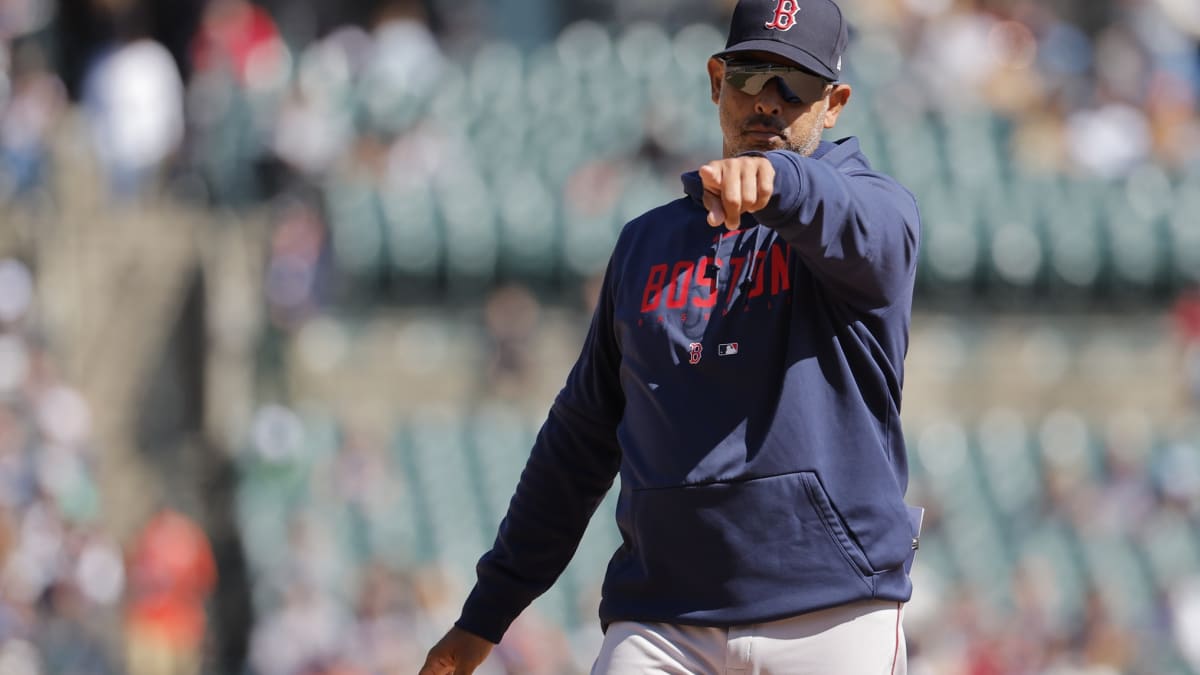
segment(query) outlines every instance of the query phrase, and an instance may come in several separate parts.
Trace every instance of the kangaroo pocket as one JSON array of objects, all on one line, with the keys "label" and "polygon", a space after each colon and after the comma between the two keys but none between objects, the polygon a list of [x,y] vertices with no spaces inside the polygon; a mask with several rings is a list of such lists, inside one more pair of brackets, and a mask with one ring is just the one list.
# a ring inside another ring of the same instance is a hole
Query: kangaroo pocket
[{"label": "kangaroo pocket", "polygon": [[873,587],[866,558],[842,524],[814,473],[802,472],[738,482],[639,490],[633,493],[634,546],[610,571],[608,594],[635,594],[644,608],[681,617],[722,607],[754,605],[776,607],[781,615],[872,597]]}]

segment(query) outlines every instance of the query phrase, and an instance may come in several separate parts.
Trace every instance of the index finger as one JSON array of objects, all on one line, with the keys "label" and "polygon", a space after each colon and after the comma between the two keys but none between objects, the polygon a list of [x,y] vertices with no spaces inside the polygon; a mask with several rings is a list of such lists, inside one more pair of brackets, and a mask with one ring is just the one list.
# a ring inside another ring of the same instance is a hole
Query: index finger
[{"label": "index finger", "polygon": [[723,168],[720,162],[710,162],[699,168],[699,174],[703,186],[706,190],[719,192],[722,186],[723,172]]}]

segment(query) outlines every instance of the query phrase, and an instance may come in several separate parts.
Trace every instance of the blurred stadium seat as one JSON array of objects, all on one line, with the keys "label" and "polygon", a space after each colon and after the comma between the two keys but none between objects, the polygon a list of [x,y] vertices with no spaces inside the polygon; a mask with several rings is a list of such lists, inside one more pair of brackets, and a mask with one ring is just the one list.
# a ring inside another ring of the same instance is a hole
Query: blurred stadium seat
[{"label": "blurred stadium seat", "polygon": [[[1041,599],[1052,625],[1063,627],[1080,622],[1095,592],[1117,624],[1139,633],[1149,632],[1164,592],[1200,565],[1200,533],[1186,515],[1176,510],[1159,510],[1133,530],[1112,527],[1101,514],[1086,514],[1108,482],[1099,443],[1103,430],[1070,409],[1057,411],[1033,425],[1009,409],[994,409],[973,429],[948,419],[926,425],[910,442],[912,481],[931,512],[917,564],[944,584],[970,586],[989,610],[1002,615],[1016,612],[1014,589],[1021,575],[1037,568],[1054,593]],[[412,412],[397,430],[391,480],[400,496],[364,527],[379,533],[358,557],[359,562],[381,558],[408,565],[435,562],[468,580],[472,564],[493,537],[540,421],[508,404],[492,403],[469,409],[431,408]],[[313,521],[327,536],[349,542],[346,515],[354,495],[340,497],[328,487],[327,473],[339,451],[336,432],[320,419],[304,419],[303,437],[268,460],[251,454],[241,470],[240,517],[255,568],[263,579],[286,566],[289,547],[287,527],[297,511],[327,514]],[[620,539],[612,523],[616,489],[604,500],[563,580],[537,605],[545,616],[569,628],[590,622],[591,595]],[[1143,474],[1130,485],[1151,500],[1154,487]]]},{"label": "blurred stadium seat", "polygon": [[[680,194],[676,172],[660,170],[638,151],[648,138],[673,155],[703,157],[716,152],[715,111],[708,99],[702,63],[720,45],[721,35],[706,23],[687,26],[672,36],[652,24],[635,24],[614,33],[595,23],[579,23],[564,30],[554,45],[526,54],[503,42],[485,43],[464,67],[449,62],[423,104],[412,103],[429,125],[465,135],[462,147],[447,148],[451,177],[435,182],[433,209],[418,196],[415,215],[387,209],[388,248],[379,244],[378,211],[338,168],[320,183],[330,203],[339,272],[357,280],[388,274],[378,255],[390,248],[396,270],[450,283],[468,278],[484,284],[501,272],[508,278],[539,284],[593,274],[614,230],[640,211],[623,198],[621,212],[580,216],[576,197],[563,189],[568,177],[589,161],[621,162],[628,174],[640,177],[627,185],[662,196]],[[987,297],[1011,295],[1053,301],[1059,289],[1103,298],[1119,292],[1159,298],[1197,279],[1200,234],[1186,222],[1200,188],[1195,176],[1136,173],[1127,181],[1050,176],[1012,161],[1009,124],[986,108],[884,115],[865,104],[848,108],[840,128],[860,136],[881,169],[892,172],[915,191],[927,217],[921,290],[935,295],[958,291]],[[248,148],[265,141],[244,138],[252,124],[227,120],[217,137],[230,140],[212,145],[202,153],[214,176],[228,177],[238,161],[221,148]],[[866,95],[893,49],[873,35],[852,67]],[[443,258],[403,253],[429,250],[434,234],[408,224],[408,218],[430,225],[445,246]],[[389,95],[365,78],[354,96],[370,102]],[[333,83],[331,96],[350,95],[346,84]]]}]

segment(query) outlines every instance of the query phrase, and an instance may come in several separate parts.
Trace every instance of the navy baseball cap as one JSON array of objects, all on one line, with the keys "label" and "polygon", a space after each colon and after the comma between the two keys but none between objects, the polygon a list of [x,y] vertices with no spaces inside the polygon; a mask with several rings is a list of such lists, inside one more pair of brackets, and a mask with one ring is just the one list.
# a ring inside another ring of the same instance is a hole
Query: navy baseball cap
[{"label": "navy baseball cap", "polygon": [[759,51],[775,54],[827,80],[836,81],[841,78],[842,56],[848,44],[848,27],[840,8],[831,0],[739,0],[734,10],[725,50],[714,55],[719,58],[730,57],[744,52]]}]

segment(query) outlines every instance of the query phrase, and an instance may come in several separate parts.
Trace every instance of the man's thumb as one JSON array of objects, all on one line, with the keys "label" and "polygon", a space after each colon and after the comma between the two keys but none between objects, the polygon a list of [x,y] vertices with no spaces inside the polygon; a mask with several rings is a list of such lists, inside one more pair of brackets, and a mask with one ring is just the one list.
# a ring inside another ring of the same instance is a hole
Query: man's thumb
[{"label": "man's thumb", "polygon": [[704,206],[708,211],[707,221],[710,226],[715,227],[722,225],[725,219],[725,212],[720,197],[711,193],[706,191],[702,198]]}]

